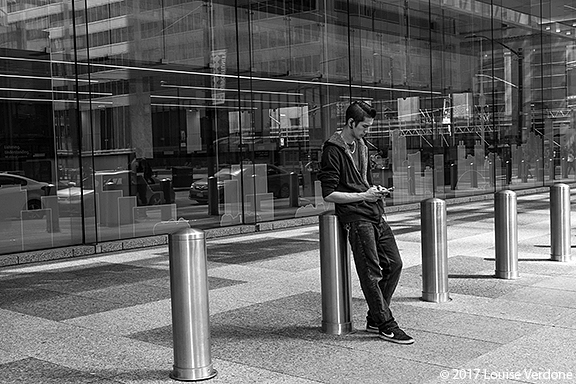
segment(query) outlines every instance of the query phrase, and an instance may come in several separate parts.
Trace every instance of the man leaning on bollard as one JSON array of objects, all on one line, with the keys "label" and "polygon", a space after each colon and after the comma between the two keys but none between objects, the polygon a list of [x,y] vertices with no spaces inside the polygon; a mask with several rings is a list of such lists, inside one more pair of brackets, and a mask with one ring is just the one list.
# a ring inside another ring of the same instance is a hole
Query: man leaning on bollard
[{"label": "man leaning on bollard", "polygon": [[412,344],[414,339],[401,330],[395,320],[389,307],[392,296],[399,281],[402,267],[402,262],[393,232],[384,218],[384,207],[383,198],[390,190],[383,187],[373,185],[370,171],[368,151],[364,138],[376,115],[376,110],[364,101],[355,101],[346,109],[346,124],[341,131],[337,131],[324,143],[322,151],[321,168],[318,174],[322,187],[322,193],[325,201],[335,203],[335,211],[339,220],[346,228],[362,290],[368,305],[366,332],[378,333],[381,339],[400,344]]}]

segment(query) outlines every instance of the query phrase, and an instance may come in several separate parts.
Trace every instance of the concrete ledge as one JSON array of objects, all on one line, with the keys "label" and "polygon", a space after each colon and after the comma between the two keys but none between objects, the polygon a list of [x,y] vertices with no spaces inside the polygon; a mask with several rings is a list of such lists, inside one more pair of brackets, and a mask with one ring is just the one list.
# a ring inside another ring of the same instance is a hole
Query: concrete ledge
[{"label": "concrete ledge", "polygon": [[168,235],[159,235],[157,236],[153,236],[142,238],[127,239],[122,241],[122,249],[126,250],[131,249],[147,247],[155,246],[164,245],[168,244]]},{"label": "concrete ledge", "polygon": [[96,245],[95,246],[95,252],[98,253],[102,253],[120,251],[122,250],[122,245],[121,241],[117,241],[119,242],[110,242],[100,243]]},{"label": "concrete ledge", "polygon": [[55,260],[60,259],[70,258],[74,256],[74,252],[73,247],[66,247],[64,248],[60,248],[43,250],[24,252],[17,255],[18,264],[25,264],[34,262],[47,261]]},{"label": "concrete ledge", "polygon": [[0,267],[8,266],[13,265],[17,265],[18,263],[18,256],[17,254],[13,254],[11,255],[7,255],[0,257]]},{"label": "concrete ledge", "polygon": [[81,245],[77,246],[74,246],[73,249],[74,257],[77,257],[91,255],[95,253],[95,248],[94,246],[86,245]]},{"label": "concrete ledge", "polygon": [[[139,238],[135,238],[104,242],[92,245],[81,245],[4,255],[0,255],[0,267],[61,259],[128,250],[158,246],[168,244],[169,235],[158,235]],[[226,227],[213,228],[205,230],[206,238],[214,238],[251,233],[277,230],[302,226],[314,225],[318,223],[318,215],[313,216],[280,220],[249,225],[242,225]],[[494,192],[485,194],[445,199],[447,205],[454,205],[477,201],[494,200]],[[420,210],[420,202],[394,206],[388,206],[384,208],[386,213]],[[518,196],[545,193],[550,190],[550,186],[515,191]]]}]

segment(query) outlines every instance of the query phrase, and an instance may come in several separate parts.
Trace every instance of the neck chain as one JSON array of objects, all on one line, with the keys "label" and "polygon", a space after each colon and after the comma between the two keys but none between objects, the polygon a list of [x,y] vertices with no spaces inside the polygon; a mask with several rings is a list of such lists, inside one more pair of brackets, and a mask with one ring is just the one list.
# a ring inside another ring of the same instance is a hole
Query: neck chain
[{"label": "neck chain", "polygon": [[355,140],[350,144],[347,143],[348,148],[352,154],[354,154],[356,149],[356,140]]},{"label": "neck chain", "polygon": [[356,141],[354,138],[352,143],[347,143],[344,139],[342,133],[340,133],[342,139],[346,144],[352,155],[353,154],[354,154],[356,150]]}]

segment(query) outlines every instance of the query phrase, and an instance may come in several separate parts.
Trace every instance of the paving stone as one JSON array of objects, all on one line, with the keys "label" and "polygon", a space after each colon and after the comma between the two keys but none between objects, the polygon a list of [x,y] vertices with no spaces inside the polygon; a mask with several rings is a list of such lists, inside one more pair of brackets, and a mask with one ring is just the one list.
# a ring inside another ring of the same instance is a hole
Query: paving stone
[{"label": "paving stone", "polygon": [[28,358],[8,363],[0,364],[0,375],[3,384],[36,384],[40,383],[45,384],[72,384],[119,383],[119,381],[111,380],[99,377],[93,374],[72,369],[48,362],[32,358]]}]

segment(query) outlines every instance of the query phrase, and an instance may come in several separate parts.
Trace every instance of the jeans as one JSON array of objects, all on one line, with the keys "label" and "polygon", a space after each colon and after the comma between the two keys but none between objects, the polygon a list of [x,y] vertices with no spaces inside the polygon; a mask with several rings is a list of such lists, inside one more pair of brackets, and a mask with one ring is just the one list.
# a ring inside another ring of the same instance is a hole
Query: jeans
[{"label": "jeans", "polygon": [[393,328],[398,326],[389,307],[392,296],[398,284],[402,268],[402,262],[393,232],[387,222],[382,218],[378,224],[361,221],[347,223],[346,227],[361,287],[368,305],[368,321],[372,321],[381,329]]}]

